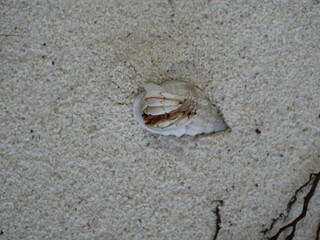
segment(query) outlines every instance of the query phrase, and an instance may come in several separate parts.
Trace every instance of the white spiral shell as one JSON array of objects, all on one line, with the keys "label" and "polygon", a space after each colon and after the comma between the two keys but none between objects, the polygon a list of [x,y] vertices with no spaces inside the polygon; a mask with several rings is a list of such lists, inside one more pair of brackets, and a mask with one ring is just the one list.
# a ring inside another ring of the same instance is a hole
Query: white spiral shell
[{"label": "white spiral shell", "polygon": [[134,116],[137,121],[141,126],[143,128],[154,133],[165,135],[174,135],[179,137],[185,134],[193,136],[203,133],[219,132],[227,129],[228,127],[221,116],[220,116],[218,108],[211,104],[211,103],[201,90],[189,83],[177,81],[169,81],[160,85],[152,84],[148,84],[144,85],[145,91],[136,97],[133,108]]}]

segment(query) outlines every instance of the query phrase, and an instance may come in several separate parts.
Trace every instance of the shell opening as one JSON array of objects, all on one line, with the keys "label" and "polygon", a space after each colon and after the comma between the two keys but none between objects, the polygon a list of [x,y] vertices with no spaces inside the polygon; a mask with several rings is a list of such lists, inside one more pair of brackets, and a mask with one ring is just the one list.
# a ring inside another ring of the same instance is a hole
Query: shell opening
[{"label": "shell opening", "polygon": [[[161,97],[149,97],[144,100],[154,99],[174,101],[178,102],[178,105],[176,105],[176,109],[174,109],[168,112],[164,110],[168,109],[163,106],[157,106],[163,109],[164,113],[152,115],[153,114],[149,114],[150,106],[143,109],[142,117],[146,126],[150,127],[161,128],[161,129],[170,127],[174,125],[177,126],[190,122],[197,113],[198,106],[196,102],[191,98],[187,98],[182,100],[180,99],[176,99]],[[153,108],[157,108],[155,105]],[[174,105],[169,107],[175,107]],[[165,106],[168,107],[170,106]]]}]

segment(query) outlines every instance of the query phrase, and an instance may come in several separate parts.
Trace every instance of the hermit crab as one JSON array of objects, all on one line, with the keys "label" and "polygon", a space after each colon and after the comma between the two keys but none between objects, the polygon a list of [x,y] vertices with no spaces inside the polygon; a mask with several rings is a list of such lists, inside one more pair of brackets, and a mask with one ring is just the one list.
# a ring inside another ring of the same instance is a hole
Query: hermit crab
[{"label": "hermit crab", "polygon": [[194,136],[198,134],[216,132],[226,130],[228,127],[222,117],[218,108],[214,106],[200,89],[189,83],[180,81],[169,81],[160,85],[152,84],[144,84],[144,92],[137,96],[134,102],[133,109],[134,117],[141,127],[151,132],[164,135],[174,135],[179,137],[185,134],[188,135]]}]

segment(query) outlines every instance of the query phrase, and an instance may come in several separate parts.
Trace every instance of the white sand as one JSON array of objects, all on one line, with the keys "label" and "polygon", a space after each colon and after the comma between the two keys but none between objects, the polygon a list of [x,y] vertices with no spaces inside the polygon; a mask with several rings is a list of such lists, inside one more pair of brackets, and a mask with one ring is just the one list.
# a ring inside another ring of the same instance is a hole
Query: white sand
[{"label": "white sand", "polygon": [[[320,4],[318,0],[300,1],[237,1],[137,1],[53,1],[21,1],[5,0],[0,3],[1,42],[0,103],[0,239],[76,239],[139,240],[143,239],[198,240],[211,239],[215,230],[214,199],[224,199],[224,206],[220,208],[222,222],[218,240],[242,240],[267,239],[261,232],[284,210],[294,191],[307,181],[310,173],[320,170]],[[219,106],[231,130],[218,134],[179,138],[156,135],[142,130],[133,119],[132,104],[142,84],[149,82],[160,83],[170,78],[188,81],[203,89],[207,96]],[[314,239],[320,215],[320,186],[310,204],[308,214],[297,226],[296,239],[303,240]],[[299,195],[298,205],[292,211],[293,218],[299,214],[303,195]]]}]

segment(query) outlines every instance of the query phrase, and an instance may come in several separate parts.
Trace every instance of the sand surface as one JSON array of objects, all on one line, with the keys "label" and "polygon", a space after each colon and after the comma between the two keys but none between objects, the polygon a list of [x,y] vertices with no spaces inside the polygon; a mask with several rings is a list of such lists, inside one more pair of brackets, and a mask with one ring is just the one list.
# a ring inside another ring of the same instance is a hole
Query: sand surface
[{"label": "sand surface", "polygon": [[[215,231],[215,200],[224,200],[224,205],[220,207],[221,227],[218,240],[246,240],[265,239],[290,220],[299,215],[303,198],[309,188],[299,195],[297,202],[286,222],[280,221],[268,236],[261,233],[284,210],[295,190],[308,181],[310,173],[320,171],[320,6],[319,0],[229,1],[177,1],[121,1],[117,0],[67,1],[23,1],[5,0],[0,2],[0,65],[0,239],[46,239],[167,240],[211,240]],[[221,110],[230,130],[217,134],[177,137],[156,135],[141,129],[133,118],[132,103],[144,83],[161,83],[169,79],[183,80],[198,86]],[[304,240],[315,239],[320,217],[320,185],[310,203],[307,215],[297,226],[295,239]]]}]

